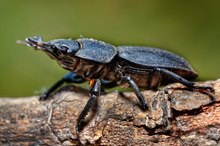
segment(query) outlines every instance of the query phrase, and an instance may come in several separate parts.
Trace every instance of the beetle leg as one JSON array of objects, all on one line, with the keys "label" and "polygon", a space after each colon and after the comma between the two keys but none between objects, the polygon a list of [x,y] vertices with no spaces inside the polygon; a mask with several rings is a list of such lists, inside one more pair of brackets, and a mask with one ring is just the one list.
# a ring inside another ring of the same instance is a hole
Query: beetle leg
[{"label": "beetle leg", "polygon": [[46,100],[52,92],[53,92],[63,84],[66,83],[81,83],[85,81],[85,79],[84,79],[80,76],[75,73],[71,72],[67,74],[59,80],[53,85],[44,93],[40,96],[40,100]]},{"label": "beetle leg", "polygon": [[102,87],[107,88],[112,88],[118,85],[117,84],[116,82],[103,79],[101,81]]},{"label": "beetle leg", "polygon": [[142,110],[147,110],[148,106],[144,98],[144,97],[140,91],[137,85],[134,81],[135,80],[133,80],[128,76],[124,76],[122,79],[122,81],[124,81],[128,82],[131,87],[132,85],[132,89],[133,88],[136,95],[140,103],[142,108],[144,109]]},{"label": "beetle leg", "polygon": [[148,85],[147,89],[156,90],[157,90],[157,89],[160,85],[162,78],[160,74],[158,72],[156,68],[154,68],[150,70],[149,73],[147,81],[147,85]]},{"label": "beetle leg", "polygon": [[93,106],[95,102],[97,97],[101,94],[101,83],[100,79],[96,79],[94,80],[90,80],[90,88],[89,90],[90,94],[90,98],[86,104],[86,105],[83,110],[80,114],[77,119],[76,130],[77,137],[79,142],[80,142],[79,131],[82,127],[81,128],[82,124],[82,123],[85,117],[88,113],[89,111]]},{"label": "beetle leg", "polygon": [[166,69],[162,68],[156,68],[156,70],[162,73],[171,77],[178,82],[188,87],[189,88],[193,89],[197,89],[202,91],[206,90],[204,91],[209,91],[213,92],[214,91],[212,87],[201,86],[197,86],[193,85],[196,83],[187,80],[180,76]]},{"label": "beetle leg", "polygon": [[116,82],[103,79],[101,81],[102,86],[101,90],[101,94],[104,95],[108,93],[105,91],[105,88],[112,88],[118,85],[117,84]]}]

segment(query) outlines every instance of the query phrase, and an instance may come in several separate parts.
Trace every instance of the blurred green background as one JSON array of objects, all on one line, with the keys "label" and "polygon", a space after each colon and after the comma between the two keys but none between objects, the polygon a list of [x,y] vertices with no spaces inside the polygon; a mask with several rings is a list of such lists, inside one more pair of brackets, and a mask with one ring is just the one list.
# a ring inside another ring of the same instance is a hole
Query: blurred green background
[{"label": "blurred green background", "polygon": [[43,88],[47,88],[63,75],[67,72],[57,65],[58,64],[43,53],[21,45],[15,44],[16,40],[22,40],[27,37],[35,35],[43,36],[47,40],[57,38],[79,38],[80,36],[98,39],[117,45],[145,45],[163,48],[177,53],[185,57],[192,64],[199,75],[200,80],[216,79],[220,77],[220,5],[219,1],[195,0],[186,0],[182,1],[172,0],[137,0],[133,1],[123,0],[81,0],[77,1],[73,0],[54,1],[50,0],[38,0],[34,1],[26,0],[0,0],[0,14],[1,18],[0,25],[0,96],[29,96],[35,94]]}]

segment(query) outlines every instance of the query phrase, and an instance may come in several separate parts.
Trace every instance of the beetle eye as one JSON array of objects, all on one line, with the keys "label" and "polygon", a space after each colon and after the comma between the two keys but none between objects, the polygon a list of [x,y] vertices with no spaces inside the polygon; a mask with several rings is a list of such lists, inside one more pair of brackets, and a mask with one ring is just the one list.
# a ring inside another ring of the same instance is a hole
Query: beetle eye
[{"label": "beetle eye", "polygon": [[60,49],[63,51],[67,51],[69,48],[66,46],[60,46]]},{"label": "beetle eye", "polygon": [[51,47],[53,50],[56,49],[56,46],[52,45]]}]

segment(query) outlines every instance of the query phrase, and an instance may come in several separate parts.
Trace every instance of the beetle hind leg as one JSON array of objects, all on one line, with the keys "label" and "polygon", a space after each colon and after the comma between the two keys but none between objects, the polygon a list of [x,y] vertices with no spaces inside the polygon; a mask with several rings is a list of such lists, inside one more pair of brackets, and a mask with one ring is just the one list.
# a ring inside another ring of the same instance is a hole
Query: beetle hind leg
[{"label": "beetle hind leg", "polygon": [[178,75],[166,69],[162,68],[156,68],[157,71],[163,73],[163,74],[168,76],[175,80],[176,81],[180,83],[193,90],[198,90],[199,92],[206,93],[214,92],[214,89],[212,87],[208,86],[196,86],[194,82],[189,81]]}]

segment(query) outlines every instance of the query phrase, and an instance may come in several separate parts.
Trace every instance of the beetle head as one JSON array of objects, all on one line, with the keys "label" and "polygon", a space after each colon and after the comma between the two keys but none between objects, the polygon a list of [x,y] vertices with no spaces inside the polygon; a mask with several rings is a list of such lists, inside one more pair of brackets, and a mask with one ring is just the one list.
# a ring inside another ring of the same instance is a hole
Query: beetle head
[{"label": "beetle head", "polygon": [[44,42],[42,37],[36,36],[32,37],[30,37],[25,39],[26,42],[28,46],[30,46],[38,50],[41,50],[45,52],[52,58],[58,61],[59,64],[68,69],[73,63],[74,65],[74,54],[80,49],[80,45],[77,41],[69,39],[57,39],[46,42]]},{"label": "beetle head", "polygon": [[80,45],[77,41],[69,39],[57,39],[46,42],[43,42],[43,38],[38,36],[33,36],[35,37],[30,37],[25,39],[27,44],[28,45],[34,47],[36,49],[42,50],[46,52],[51,54],[52,56],[57,57],[58,55],[65,54],[63,55],[69,54],[73,54],[77,52],[80,47]]}]

